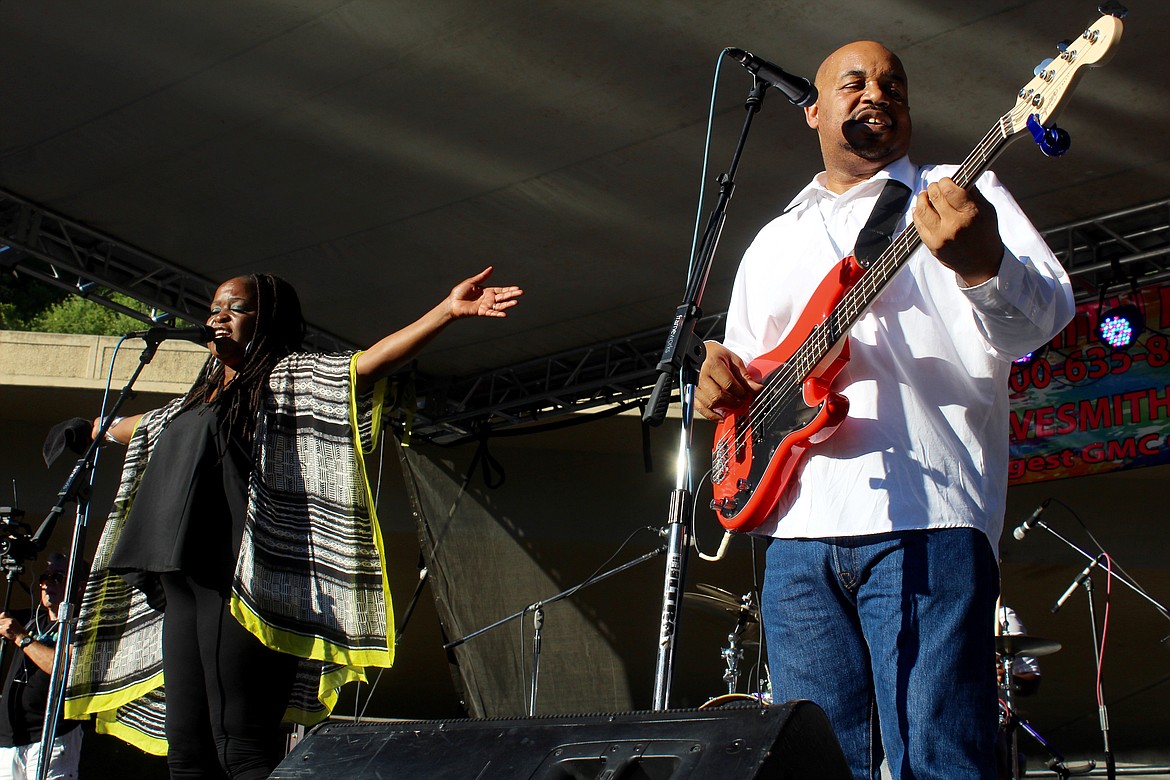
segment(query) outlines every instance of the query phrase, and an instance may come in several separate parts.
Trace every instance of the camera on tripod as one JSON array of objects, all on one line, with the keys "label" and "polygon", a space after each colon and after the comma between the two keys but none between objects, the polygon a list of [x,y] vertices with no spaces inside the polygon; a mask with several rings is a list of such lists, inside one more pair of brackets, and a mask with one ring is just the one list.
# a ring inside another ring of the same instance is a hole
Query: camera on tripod
[{"label": "camera on tripod", "polygon": [[37,551],[31,540],[32,531],[29,526],[21,520],[26,513],[15,506],[0,506],[0,568],[19,572],[23,570],[23,561],[34,558]]}]

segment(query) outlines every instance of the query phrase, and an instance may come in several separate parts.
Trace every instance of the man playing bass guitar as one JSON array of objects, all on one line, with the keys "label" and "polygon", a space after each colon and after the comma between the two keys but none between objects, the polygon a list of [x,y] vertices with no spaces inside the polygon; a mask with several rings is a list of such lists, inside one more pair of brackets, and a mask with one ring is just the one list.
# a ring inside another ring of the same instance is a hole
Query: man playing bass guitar
[{"label": "man playing bass guitar", "polygon": [[908,159],[911,131],[906,74],[898,57],[877,42],[849,43],[829,56],[817,71],[818,102],[805,109],[807,124],[818,133],[824,168],[795,198],[783,214],[762,229],[742,259],[733,291],[724,344],[709,343],[696,398],[699,412],[717,422],[762,401],[765,373],[753,362],[791,341],[805,341],[801,315],[853,248],[888,180],[910,188],[903,206],[895,202],[898,232],[912,222],[922,241],[848,330],[847,352],[824,360],[827,383],[846,400],[848,411],[803,451],[797,472],[751,530],[770,537],[762,605],[771,669],[779,700],[811,699],[827,712],[856,778],[876,778],[884,754],[894,777],[995,778],[996,709],[995,646],[989,627],[998,594],[997,546],[1005,509],[1008,456],[1008,376],[1012,360],[1047,343],[1070,321],[1075,305],[1066,273],[994,173],[985,173],[967,190],[955,184],[956,167],[917,166]]}]

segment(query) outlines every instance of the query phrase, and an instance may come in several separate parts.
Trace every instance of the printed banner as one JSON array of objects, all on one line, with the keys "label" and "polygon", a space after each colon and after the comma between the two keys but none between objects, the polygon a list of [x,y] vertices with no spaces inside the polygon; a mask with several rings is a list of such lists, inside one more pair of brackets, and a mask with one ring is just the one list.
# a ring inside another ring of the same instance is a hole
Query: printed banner
[{"label": "printed banner", "polygon": [[[1166,334],[1170,312],[1170,285],[1140,289],[1136,302],[1128,295],[1106,299],[1102,308],[1096,301],[1078,306],[1077,313],[1068,327],[1030,362],[1014,365],[1010,379],[1011,396],[1010,485],[1091,474],[1170,462],[1170,339]],[[1124,303],[1136,303],[1145,320],[1145,327],[1129,350],[1115,351],[1101,343],[1097,335],[1098,314]]]}]

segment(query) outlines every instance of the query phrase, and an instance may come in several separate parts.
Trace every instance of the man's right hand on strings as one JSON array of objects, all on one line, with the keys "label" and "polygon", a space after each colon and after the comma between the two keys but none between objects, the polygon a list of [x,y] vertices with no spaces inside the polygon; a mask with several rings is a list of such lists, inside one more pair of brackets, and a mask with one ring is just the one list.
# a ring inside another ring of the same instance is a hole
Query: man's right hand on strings
[{"label": "man's right hand on strings", "polygon": [[717,342],[706,342],[706,357],[701,370],[695,398],[696,410],[705,418],[713,422],[721,421],[728,413],[744,407],[764,386],[749,375],[747,367],[738,355]]}]

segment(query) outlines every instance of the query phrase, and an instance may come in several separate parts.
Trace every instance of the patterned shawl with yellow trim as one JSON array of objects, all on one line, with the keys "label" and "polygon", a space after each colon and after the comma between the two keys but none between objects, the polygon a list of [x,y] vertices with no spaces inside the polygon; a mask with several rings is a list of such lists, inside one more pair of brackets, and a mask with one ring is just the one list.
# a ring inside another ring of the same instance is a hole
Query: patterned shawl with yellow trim
[{"label": "patterned shawl with yellow trim", "polygon": [[[327,718],[343,682],[365,678],[364,666],[389,667],[393,659],[393,630],[384,552],[362,455],[377,446],[384,382],[359,398],[353,392],[357,354],[294,354],[276,364],[256,432],[255,465],[249,480],[248,508],[231,597],[231,614],[268,646],[303,658],[288,708],[287,719],[308,725]],[[98,731],[114,734],[148,752],[162,754],[167,750],[163,725],[165,702],[162,668],[162,613],[148,605],[144,596],[107,567],[158,437],[179,411],[180,398],[143,417],[129,443],[119,490],[99,544],[80,609],[65,703],[65,717],[82,718],[95,713]]]}]

